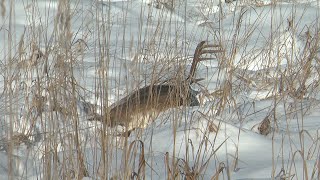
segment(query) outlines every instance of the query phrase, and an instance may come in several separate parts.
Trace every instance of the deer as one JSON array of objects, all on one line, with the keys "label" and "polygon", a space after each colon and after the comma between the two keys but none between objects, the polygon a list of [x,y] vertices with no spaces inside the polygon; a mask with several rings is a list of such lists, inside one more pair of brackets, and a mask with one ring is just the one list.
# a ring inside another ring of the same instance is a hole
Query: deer
[{"label": "deer", "polygon": [[[197,97],[198,91],[192,89],[191,85],[200,81],[204,78],[196,79],[195,76],[197,66],[199,62],[210,59],[201,57],[202,54],[214,53],[222,52],[220,45],[209,45],[206,41],[202,41],[197,46],[195,50],[189,74],[185,80],[180,83],[169,83],[151,84],[136,90],[107,108],[107,114],[101,120],[109,126],[113,127],[117,125],[121,125],[127,127],[134,128],[143,126],[145,123],[155,119],[160,113],[169,109],[182,106],[199,106],[200,104]],[[218,49],[212,49],[208,50],[208,48],[220,48]]]}]

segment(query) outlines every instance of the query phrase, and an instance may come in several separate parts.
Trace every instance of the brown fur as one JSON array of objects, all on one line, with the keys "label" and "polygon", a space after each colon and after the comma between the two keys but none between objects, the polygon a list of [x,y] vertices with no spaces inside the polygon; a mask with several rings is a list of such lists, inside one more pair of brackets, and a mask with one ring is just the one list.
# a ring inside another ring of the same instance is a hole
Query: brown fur
[{"label": "brown fur", "polygon": [[130,128],[141,127],[152,120],[158,116],[160,112],[164,111],[170,108],[182,106],[199,106],[199,102],[196,96],[197,92],[192,89],[190,85],[195,82],[200,81],[194,78],[196,69],[198,62],[207,59],[202,59],[200,56],[205,53],[213,53],[222,52],[222,50],[203,50],[209,47],[220,48],[220,45],[205,45],[206,41],[201,41],[198,45],[195,51],[193,60],[191,68],[187,79],[179,83],[173,84],[156,84],[147,86],[139,89],[117,102],[108,108],[109,116],[106,117],[104,121],[109,125],[113,126],[118,125],[130,126]]},{"label": "brown fur", "polygon": [[[189,86],[186,87],[182,86],[170,85],[164,84],[162,85],[150,85],[133,92],[133,93],[126,97],[122,99],[115,104],[110,107],[110,120],[112,126],[118,124],[126,125],[136,118],[136,116],[141,116],[145,118],[144,121],[154,118],[161,112],[173,107],[176,107],[184,105],[189,106],[199,106],[199,102],[196,97],[196,92],[188,90]],[[139,125],[146,122],[138,122]],[[184,90],[185,92],[181,92]]]}]

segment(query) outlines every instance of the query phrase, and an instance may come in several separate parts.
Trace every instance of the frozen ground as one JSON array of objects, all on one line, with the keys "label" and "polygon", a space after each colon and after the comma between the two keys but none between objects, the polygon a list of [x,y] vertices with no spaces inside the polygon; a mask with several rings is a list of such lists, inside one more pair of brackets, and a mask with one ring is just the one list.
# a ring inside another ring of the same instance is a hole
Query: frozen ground
[{"label": "frozen ground", "polygon": [[[42,0],[36,1],[22,0],[12,3],[4,0],[1,7],[0,31],[1,103],[0,179],[56,179],[105,179],[143,178],[153,179],[318,179],[320,171],[319,136],[320,119],[319,72],[319,2],[315,0],[273,2],[268,0],[240,1],[219,4],[218,0],[161,1],[143,0],[74,1]],[[109,128],[97,121],[89,121],[88,104],[96,105],[98,113],[104,105],[110,105],[137,88],[147,85],[157,79],[160,83],[177,75],[176,71],[188,72],[195,47],[202,40],[221,45],[226,53],[210,56],[211,60],[201,62],[195,76],[205,79],[192,87],[199,91],[200,106],[173,108],[161,113],[158,118],[146,125],[145,129],[135,129],[128,138],[116,136],[123,127]]]}]

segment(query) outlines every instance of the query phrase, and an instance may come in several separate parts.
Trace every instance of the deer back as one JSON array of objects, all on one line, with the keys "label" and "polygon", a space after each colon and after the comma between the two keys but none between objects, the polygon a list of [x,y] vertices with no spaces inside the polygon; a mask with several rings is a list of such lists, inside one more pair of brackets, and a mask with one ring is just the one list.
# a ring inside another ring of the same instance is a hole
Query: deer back
[{"label": "deer back", "polygon": [[170,108],[184,105],[189,106],[199,106],[199,102],[196,96],[196,91],[192,90],[190,86],[183,86],[163,84],[164,85],[150,85],[135,91],[111,106],[110,109],[110,117],[112,125],[121,124],[125,125],[134,119],[132,118],[137,115],[146,116],[156,116],[159,112],[164,111]]}]

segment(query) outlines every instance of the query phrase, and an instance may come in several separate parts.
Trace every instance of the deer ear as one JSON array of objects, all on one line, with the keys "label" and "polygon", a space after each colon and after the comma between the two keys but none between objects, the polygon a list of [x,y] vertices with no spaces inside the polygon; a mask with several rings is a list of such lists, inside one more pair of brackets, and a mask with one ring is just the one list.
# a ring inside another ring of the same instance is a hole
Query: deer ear
[{"label": "deer ear", "polygon": [[192,83],[196,83],[201,81],[205,79],[206,78],[196,78],[198,79],[194,79],[193,78]]},{"label": "deer ear", "polygon": [[201,91],[196,91],[192,89],[191,89],[190,93],[191,91],[191,97],[189,97],[191,102],[190,101],[190,106],[199,106],[200,104],[198,99],[197,96],[200,92]]}]

